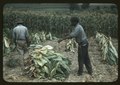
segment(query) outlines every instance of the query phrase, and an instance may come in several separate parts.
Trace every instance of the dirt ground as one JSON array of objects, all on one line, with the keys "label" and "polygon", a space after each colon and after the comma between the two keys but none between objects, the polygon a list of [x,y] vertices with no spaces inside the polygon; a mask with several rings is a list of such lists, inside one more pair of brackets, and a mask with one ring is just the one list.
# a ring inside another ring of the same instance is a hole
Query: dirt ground
[{"label": "dirt ground", "polygon": [[[62,43],[57,43],[57,41],[55,40],[51,41],[47,41],[42,45],[49,45],[53,46],[56,52],[61,52],[59,53],[65,54],[63,55],[67,57],[72,61],[71,68],[71,72],[68,78],[64,81],[60,81],[53,79],[52,80],[44,79],[30,78],[25,75],[21,75],[22,73],[20,66],[18,66],[15,68],[11,68],[7,66],[6,67],[6,63],[9,58],[10,57],[4,56],[3,59],[3,77],[5,81],[10,82],[112,82],[117,80],[118,76],[118,66],[111,66],[108,64],[102,61],[101,52],[99,47],[97,43],[96,43],[94,38],[92,37],[90,38],[89,39],[89,54],[92,65],[93,71],[93,75],[92,77],[87,74],[87,71],[85,67],[84,68],[84,72],[82,76],[78,76],[77,74],[78,68],[77,49],[78,48],[73,49],[75,50],[74,54],[73,52],[67,52],[63,51],[65,50],[65,41],[60,42]],[[113,44],[117,50],[118,52],[118,40],[116,39],[112,39]],[[8,56],[13,56],[17,54],[13,53],[10,55]],[[28,55],[27,53],[26,55]]]}]

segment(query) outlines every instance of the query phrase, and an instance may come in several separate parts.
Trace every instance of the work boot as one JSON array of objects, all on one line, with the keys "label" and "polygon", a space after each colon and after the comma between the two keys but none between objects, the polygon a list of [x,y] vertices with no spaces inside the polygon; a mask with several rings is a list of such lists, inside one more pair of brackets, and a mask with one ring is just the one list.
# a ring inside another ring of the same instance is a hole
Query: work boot
[{"label": "work boot", "polygon": [[92,72],[88,72],[88,74],[92,76]]}]

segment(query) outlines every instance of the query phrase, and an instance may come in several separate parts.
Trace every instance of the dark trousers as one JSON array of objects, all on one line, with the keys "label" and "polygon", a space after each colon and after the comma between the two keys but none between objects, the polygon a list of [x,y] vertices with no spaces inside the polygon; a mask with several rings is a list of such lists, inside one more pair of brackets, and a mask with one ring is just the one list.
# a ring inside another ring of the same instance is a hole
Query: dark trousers
[{"label": "dark trousers", "polygon": [[85,66],[89,74],[92,74],[92,68],[89,57],[88,52],[88,44],[84,46],[80,46],[79,44],[78,49],[78,63],[79,67],[78,74],[82,75],[83,71],[83,66],[85,63]]}]

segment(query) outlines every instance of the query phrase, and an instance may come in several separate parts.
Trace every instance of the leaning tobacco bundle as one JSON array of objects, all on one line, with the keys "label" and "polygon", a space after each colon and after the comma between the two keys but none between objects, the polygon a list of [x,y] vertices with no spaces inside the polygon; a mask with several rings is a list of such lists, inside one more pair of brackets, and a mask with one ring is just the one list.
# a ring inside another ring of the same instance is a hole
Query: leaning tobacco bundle
[{"label": "leaning tobacco bundle", "polygon": [[75,40],[73,39],[69,39],[66,44],[65,46],[65,50],[68,51],[74,52],[74,48],[75,48],[77,44]]},{"label": "leaning tobacco bundle", "polygon": [[47,78],[52,79],[52,78],[61,79],[65,79],[69,74],[70,70],[69,65],[70,67],[70,61],[65,57],[61,54],[59,53],[57,53],[53,51],[53,47],[52,47],[49,45],[42,47],[44,46],[40,46],[36,45],[37,46],[33,47],[34,49],[30,52],[29,57],[25,59],[25,70],[27,74],[31,77],[43,78]]},{"label": "leaning tobacco bundle", "polygon": [[118,54],[115,48],[112,44],[111,39],[111,37],[109,37],[109,38],[104,35],[105,34],[99,33],[97,31],[96,36],[96,41],[99,43],[100,47],[101,47],[103,60],[106,60],[110,65],[114,65],[118,63]]},{"label": "leaning tobacco bundle", "polygon": [[3,53],[6,53],[4,54],[9,53],[10,53],[10,41],[5,35],[3,38]]},{"label": "leaning tobacco bundle", "polygon": [[33,33],[31,33],[31,38],[34,44],[40,44],[40,43],[45,41],[48,40],[52,40],[53,38],[52,34],[50,33],[52,32],[45,33],[47,32],[42,31],[41,32]]}]

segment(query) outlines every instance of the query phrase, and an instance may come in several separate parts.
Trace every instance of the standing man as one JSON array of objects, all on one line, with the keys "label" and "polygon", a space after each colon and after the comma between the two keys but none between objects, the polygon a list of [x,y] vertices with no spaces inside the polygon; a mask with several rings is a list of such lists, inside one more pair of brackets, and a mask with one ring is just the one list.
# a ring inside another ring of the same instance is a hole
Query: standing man
[{"label": "standing man", "polygon": [[87,69],[88,73],[88,74],[92,75],[92,68],[89,57],[88,52],[88,44],[89,46],[88,41],[86,35],[83,28],[79,23],[79,19],[76,17],[72,17],[71,20],[71,25],[74,26],[74,30],[67,36],[62,39],[58,40],[58,44],[59,43],[64,40],[67,39],[75,38],[77,43],[78,43],[78,63],[79,67],[78,74],[79,76],[82,75],[83,71],[83,67],[84,63]]},{"label": "standing man", "polygon": [[17,22],[17,26],[13,29],[13,42],[14,42],[18,52],[21,53],[19,54],[23,56],[20,56],[20,57],[22,68],[24,68],[24,55],[27,51],[27,46],[29,46],[29,35],[27,27],[23,26],[23,22],[20,18]]}]

